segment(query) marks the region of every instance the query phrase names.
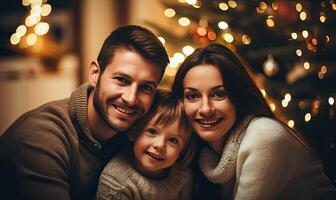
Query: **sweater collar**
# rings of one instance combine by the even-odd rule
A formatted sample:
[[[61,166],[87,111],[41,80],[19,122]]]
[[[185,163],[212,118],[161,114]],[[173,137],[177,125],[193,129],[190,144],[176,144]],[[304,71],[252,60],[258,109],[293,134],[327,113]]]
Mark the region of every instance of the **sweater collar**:
[[[236,171],[236,164],[238,153],[242,139],[243,139],[248,123],[251,121],[252,117],[246,117],[237,127],[236,129],[231,131],[230,134],[225,142],[221,155],[219,156],[212,150],[207,147],[201,150],[199,161],[199,165],[203,173],[207,178],[210,181],[214,183],[225,183],[231,180],[235,177]]]
[[[75,125],[77,130],[80,141],[82,143],[91,151],[94,152],[98,152],[102,149],[102,145],[96,140],[93,137],[91,131],[89,127],[88,118],[88,98],[90,93],[93,89],[93,88],[89,83],[85,83],[75,90],[71,95],[69,103],[69,110],[71,118]]]

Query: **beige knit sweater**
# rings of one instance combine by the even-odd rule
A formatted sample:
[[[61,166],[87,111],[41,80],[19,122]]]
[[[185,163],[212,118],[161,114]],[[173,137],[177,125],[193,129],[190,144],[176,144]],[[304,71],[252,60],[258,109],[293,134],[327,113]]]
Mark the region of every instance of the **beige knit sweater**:
[[[144,176],[134,169],[130,164],[124,152],[111,160],[104,169],[100,177],[96,197],[97,200],[148,200],[179,200],[177,199],[185,200],[190,199],[191,195],[192,179],[191,171],[186,168],[180,168],[176,166],[173,166],[169,173],[168,177],[158,180],[151,179]]]
[[[229,137],[225,145],[221,157],[217,156],[211,149],[203,149],[202,151],[199,163],[202,170],[206,177],[212,182],[221,184],[222,199],[238,199],[248,200],[281,199],[336,199],[336,193],[335,189],[324,173],[321,165],[307,149],[299,142],[277,121],[267,118],[257,118],[252,120],[245,131],[237,133]]]

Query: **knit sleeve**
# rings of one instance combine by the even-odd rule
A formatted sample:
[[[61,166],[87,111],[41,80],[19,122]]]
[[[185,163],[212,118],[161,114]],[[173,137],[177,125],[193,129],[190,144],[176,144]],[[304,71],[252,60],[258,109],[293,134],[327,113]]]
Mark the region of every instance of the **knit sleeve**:
[[[264,121],[255,122],[248,127],[240,148],[237,160],[237,176],[234,194],[234,199],[256,200],[265,199],[275,199],[284,186],[292,175],[292,173],[295,167],[295,162],[297,154],[293,147],[294,143],[286,129],[276,122],[268,119]]]
[[[70,200],[68,169],[70,161],[69,155],[70,147],[67,139],[60,128],[55,125],[57,119],[49,120],[43,120],[46,118],[53,118],[53,116],[47,114],[43,117],[31,117],[16,129],[12,128],[8,130],[12,133],[5,133],[3,138],[3,153],[1,157],[3,163],[6,163],[2,166],[9,172],[2,177],[2,182],[6,181],[7,193],[13,195],[18,195],[20,199],[46,199],[50,200],[57,199]]]
[[[111,160],[104,169],[100,176],[96,195],[96,200],[131,200],[132,198],[132,193],[127,185],[127,176],[126,176],[122,178],[122,174],[124,174],[118,166],[114,165],[113,164],[113,159],[111,163]]]

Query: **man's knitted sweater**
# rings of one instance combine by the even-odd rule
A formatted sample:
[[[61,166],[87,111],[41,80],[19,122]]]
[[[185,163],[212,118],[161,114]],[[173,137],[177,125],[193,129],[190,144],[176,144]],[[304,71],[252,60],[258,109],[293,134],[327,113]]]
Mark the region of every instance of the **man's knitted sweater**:
[[[96,187],[98,183],[99,174],[109,159],[121,149],[121,145],[126,142],[125,134],[120,133],[106,143],[103,147],[93,138],[88,125],[88,97],[92,89],[87,83],[74,91],[70,98],[56,101],[48,103],[24,114],[12,124],[0,138],[0,199],[49,199],[47,200],[59,199],[65,200],[72,199],[93,199],[96,191]]]

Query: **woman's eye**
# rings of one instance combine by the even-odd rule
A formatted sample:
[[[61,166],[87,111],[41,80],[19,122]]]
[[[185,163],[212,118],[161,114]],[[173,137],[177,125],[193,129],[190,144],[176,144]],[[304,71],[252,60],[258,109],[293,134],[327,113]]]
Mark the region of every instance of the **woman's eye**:
[[[198,95],[195,93],[188,93],[184,95],[184,98],[190,100],[192,100],[198,98]]]
[[[227,94],[223,91],[215,91],[213,95],[215,98],[224,98],[226,95]]]

